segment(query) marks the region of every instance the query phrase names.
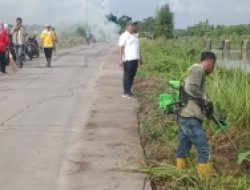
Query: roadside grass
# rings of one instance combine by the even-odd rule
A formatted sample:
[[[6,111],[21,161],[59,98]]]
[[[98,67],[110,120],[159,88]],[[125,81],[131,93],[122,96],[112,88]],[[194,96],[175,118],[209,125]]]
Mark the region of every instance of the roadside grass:
[[[167,81],[171,79],[179,79],[184,77],[187,68],[197,60],[199,60],[200,50],[200,42],[188,44],[183,41],[167,41],[161,40],[157,41],[143,41],[142,46],[144,64],[139,71],[135,86],[135,91],[138,97],[140,104],[140,109],[138,115],[142,145],[145,153],[145,157],[147,165],[140,169],[140,171],[148,173],[150,177],[153,188],[158,189],[195,189],[220,190],[227,189],[231,190],[240,189],[245,190],[250,187],[250,178],[249,174],[250,168],[250,164],[248,154],[239,166],[237,162],[238,153],[234,151],[223,134],[216,134],[214,131],[214,123],[206,121],[204,126],[210,139],[211,151],[211,161],[216,171],[216,176],[206,179],[201,178],[197,173],[195,169],[196,161],[196,152],[192,150],[190,161],[190,169],[183,171],[177,170],[175,166],[175,154],[178,141],[178,127],[176,123],[176,119],[174,115],[166,115],[158,107],[158,100],[159,94],[168,91]],[[216,111],[225,114],[231,127],[225,131],[242,153],[247,152],[250,148],[250,102],[249,98],[250,94],[250,75],[239,70],[228,71],[217,68],[213,75],[209,76],[208,85],[208,93],[215,105]]]
[[[175,166],[171,165],[165,165],[160,165],[156,167],[146,167],[138,169],[138,171],[149,174],[151,178],[151,185],[153,188],[153,190],[165,189],[170,190],[244,190],[249,188],[250,183],[246,175],[239,176],[235,177],[235,176],[218,175],[208,178],[203,177],[198,175],[196,170],[192,168],[187,170],[177,170]]]
[[[84,30],[85,32],[84,26],[78,25],[73,25],[69,26],[65,25],[62,24],[62,25],[55,26],[56,30],[57,37],[58,43],[56,44],[56,48],[58,49],[62,49],[69,48],[77,46],[84,44],[86,44],[86,40],[84,38]],[[35,34],[37,34],[37,39],[40,43],[40,35],[44,29],[44,26],[40,25],[29,25],[25,26],[29,35],[31,36]]]
[[[86,44],[86,43],[85,39],[81,36],[77,35],[64,34],[64,35],[58,37],[58,39],[57,48],[60,49],[70,48],[84,44]]]

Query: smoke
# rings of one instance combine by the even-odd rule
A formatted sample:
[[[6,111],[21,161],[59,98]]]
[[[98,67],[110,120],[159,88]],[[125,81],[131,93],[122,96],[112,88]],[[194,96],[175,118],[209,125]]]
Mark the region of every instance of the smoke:
[[[95,37],[98,40],[103,40],[108,41],[117,40],[118,36],[119,28],[116,24],[112,23],[107,20],[106,15],[110,15],[110,11],[109,9],[110,5],[109,0],[91,0],[93,1],[88,0],[90,4],[86,7],[91,11],[87,11],[88,15],[87,16],[87,24],[90,31]]]
[[[10,1],[5,1],[1,2],[1,16],[0,20],[4,20],[2,21],[9,24],[15,24],[15,19],[19,16],[23,18],[25,24],[30,25],[34,24],[38,24],[43,25],[50,24],[58,28],[67,27],[71,27],[77,25],[84,25],[86,29],[90,31],[94,35],[97,40],[103,40],[107,41],[116,40],[118,36],[119,27],[115,24],[107,21],[106,17],[110,12],[109,8],[110,4],[109,0],[52,0],[21,0],[12,0]]]

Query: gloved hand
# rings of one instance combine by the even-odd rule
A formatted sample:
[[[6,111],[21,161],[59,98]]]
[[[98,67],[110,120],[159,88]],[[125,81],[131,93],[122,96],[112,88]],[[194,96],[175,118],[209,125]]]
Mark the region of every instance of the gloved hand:
[[[205,103],[205,108],[206,116],[209,116],[213,114],[214,112],[213,103],[210,101]]]

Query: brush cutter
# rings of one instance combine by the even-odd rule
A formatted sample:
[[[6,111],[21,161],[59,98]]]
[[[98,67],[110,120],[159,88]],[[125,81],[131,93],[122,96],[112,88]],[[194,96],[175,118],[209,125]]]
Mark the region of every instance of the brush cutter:
[[[172,88],[172,92],[168,93],[160,94],[159,103],[159,107],[164,110],[164,113],[171,114],[177,114],[180,107],[186,104],[188,100],[192,98],[193,97],[188,97],[184,89],[184,85],[183,85],[182,81],[174,80],[168,81],[168,85]],[[205,105],[206,111],[210,113],[206,116],[210,119],[216,124],[215,131],[215,133],[223,133],[226,137],[236,152],[239,153],[239,151],[227,134],[225,133],[225,129],[231,127],[227,124],[225,116],[224,118],[221,114],[219,114],[214,112],[212,104],[207,104],[209,105]]]

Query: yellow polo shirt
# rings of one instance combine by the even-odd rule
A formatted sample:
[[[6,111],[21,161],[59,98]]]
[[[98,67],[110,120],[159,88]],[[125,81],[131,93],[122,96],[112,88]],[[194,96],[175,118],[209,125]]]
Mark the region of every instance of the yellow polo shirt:
[[[54,46],[54,42],[55,44],[56,37],[53,31],[46,31],[46,30],[42,32],[40,37],[43,43],[43,47],[46,48],[53,48]]]

